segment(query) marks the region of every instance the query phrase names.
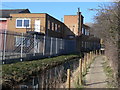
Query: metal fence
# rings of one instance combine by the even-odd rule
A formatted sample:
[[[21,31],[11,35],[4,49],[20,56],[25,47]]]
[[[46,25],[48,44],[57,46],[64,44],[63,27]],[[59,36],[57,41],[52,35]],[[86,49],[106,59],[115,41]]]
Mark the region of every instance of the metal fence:
[[[76,40],[66,40],[66,39],[50,37],[38,34],[21,33],[12,32],[8,31],[4,30],[6,31],[1,31],[0,34],[0,58],[3,62],[3,64],[7,63],[11,63],[14,62],[27,60],[41,58],[47,57],[60,55],[63,54],[67,54],[71,53],[76,52]]]

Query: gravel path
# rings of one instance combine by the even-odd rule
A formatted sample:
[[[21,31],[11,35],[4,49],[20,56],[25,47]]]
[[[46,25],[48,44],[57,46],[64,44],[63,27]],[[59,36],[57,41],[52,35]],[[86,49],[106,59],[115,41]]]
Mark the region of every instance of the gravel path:
[[[107,81],[106,80],[107,78],[103,70],[102,63],[103,61],[104,63],[103,58],[105,57],[101,56],[97,56],[99,57],[96,57],[95,61],[92,63],[88,73],[86,76],[86,88],[106,88],[107,86]]]

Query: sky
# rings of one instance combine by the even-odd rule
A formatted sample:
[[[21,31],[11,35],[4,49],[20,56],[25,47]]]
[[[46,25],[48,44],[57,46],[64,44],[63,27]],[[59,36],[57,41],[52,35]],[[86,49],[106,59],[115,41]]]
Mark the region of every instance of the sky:
[[[28,9],[32,12],[30,13],[47,13],[52,16],[61,21],[64,21],[64,15],[76,15],[77,13],[77,8],[80,8],[80,12],[81,10],[83,17],[84,15],[84,23],[87,23],[94,22],[93,18],[96,14],[96,12],[95,11],[91,11],[88,9],[97,9],[98,7],[98,5],[104,4],[108,4],[108,2],[3,2],[0,4],[2,7],[2,9]]]

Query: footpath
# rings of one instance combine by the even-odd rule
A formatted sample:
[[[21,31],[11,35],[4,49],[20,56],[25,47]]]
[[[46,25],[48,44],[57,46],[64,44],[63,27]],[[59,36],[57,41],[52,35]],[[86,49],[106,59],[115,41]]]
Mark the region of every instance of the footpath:
[[[86,84],[85,88],[107,88],[107,80],[106,82],[107,78],[106,75],[103,69],[102,64],[104,61],[104,57],[103,56],[99,56],[97,57],[96,57],[94,62],[92,63],[88,72],[85,78],[86,78]]]

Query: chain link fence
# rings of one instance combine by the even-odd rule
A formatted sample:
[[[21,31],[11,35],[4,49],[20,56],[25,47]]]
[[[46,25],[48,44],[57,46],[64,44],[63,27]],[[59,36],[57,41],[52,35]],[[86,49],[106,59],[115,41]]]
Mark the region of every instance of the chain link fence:
[[[31,60],[41,58],[55,56],[63,54],[67,54],[76,52],[76,40],[66,40],[66,39],[50,37],[38,34],[21,33],[11,32],[13,31],[9,31],[3,30],[5,31],[0,31],[0,39],[1,37],[0,41],[1,45],[0,43],[0,61],[1,59],[3,64],[4,64],[16,62],[21,61],[27,60]]]

